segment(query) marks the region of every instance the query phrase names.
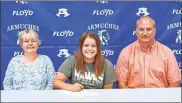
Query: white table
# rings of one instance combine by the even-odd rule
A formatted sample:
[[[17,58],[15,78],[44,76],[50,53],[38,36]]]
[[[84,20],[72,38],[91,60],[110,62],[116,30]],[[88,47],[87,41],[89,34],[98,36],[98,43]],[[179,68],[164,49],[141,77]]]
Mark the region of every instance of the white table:
[[[181,88],[144,88],[142,89],[84,89],[83,91],[79,92],[73,92],[62,90],[38,90],[36,91],[28,90],[22,91],[24,90],[17,90],[9,91],[1,90],[1,102],[181,102]]]

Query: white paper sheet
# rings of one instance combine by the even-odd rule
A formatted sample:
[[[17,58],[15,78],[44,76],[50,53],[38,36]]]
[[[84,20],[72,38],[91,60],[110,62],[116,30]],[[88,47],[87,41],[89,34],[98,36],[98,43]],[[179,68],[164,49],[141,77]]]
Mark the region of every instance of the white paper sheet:
[[[93,96],[99,95],[100,94],[92,91],[83,90],[79,92],[77,92],[65,91],[61,91],[61,93],[67,95],[76,97],[80,97]]]

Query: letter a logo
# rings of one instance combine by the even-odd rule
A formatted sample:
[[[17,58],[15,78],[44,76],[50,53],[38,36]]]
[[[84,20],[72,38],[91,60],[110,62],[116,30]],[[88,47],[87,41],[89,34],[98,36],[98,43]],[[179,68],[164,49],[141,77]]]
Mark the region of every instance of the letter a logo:
[[[58,13],[56,14],[59,18],[61,16],[59,15],[64,15],[64,17],[66,17],[70,15],[67,11],[69,9],[64,8],[60,8],[59,10],[58,8]]]
[[[141,15],[139,14],[144,14],[144,16],[146,16],[150,14],[150,13],[147,12],[147,8],[141,7],[143,8],[138,8],[138,13],[135,14],[139,16]]]
[[[65,58],[69,57],[71,54],[68,53],[68,49],[60,49],[59,52],[60,53],[56,55],[59,57],[61,57],[63,54],[65,57]]]

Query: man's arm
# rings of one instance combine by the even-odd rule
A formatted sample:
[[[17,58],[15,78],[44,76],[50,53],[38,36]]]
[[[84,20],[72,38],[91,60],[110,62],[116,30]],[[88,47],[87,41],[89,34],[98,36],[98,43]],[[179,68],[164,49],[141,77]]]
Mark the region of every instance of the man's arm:
[[[180,87],[180,81],[178,82],[169,82],[169,88],[172,87]]]
[[[168,70],[167,74],[167,78],[169,85],[169,87],[180,87],[181,74],[180,71],[177,61],[175,57],[175,56],[171,50],[170,49],[168,53],[169,57],[167,63],[167,68],[168,66],[167,70]]]
[[[127,53],[123,51],[122,51],[119,56],[118,61],[117,59],[116,69],[115,69],[118,82],[118,88],[128,88],[126,84],[127,83],[128,73],[128,61],[126,60],[127,54],[126,56]]]

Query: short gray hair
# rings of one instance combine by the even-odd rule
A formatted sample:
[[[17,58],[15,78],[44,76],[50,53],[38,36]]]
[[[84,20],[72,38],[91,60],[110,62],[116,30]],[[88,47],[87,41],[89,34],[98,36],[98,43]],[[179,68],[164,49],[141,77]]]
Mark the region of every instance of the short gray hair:
[[[40,40],[39,36],[37,32],[31,29],[26,29],[18,33],[18,43],[16,44],[19,44],[21,40],[22,40],[24,35],[30,35],[36,37],[40,42]],[[41,42],[40,43],[41,45]]]

